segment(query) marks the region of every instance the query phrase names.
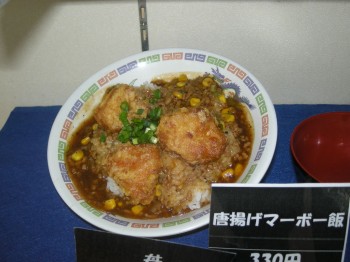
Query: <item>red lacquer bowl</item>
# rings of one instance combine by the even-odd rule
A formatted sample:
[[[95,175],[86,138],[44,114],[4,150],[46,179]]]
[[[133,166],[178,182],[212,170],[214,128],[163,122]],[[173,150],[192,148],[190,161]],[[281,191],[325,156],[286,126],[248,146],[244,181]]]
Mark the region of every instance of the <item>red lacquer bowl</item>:
[[[340,182],[350,182],[350,112],[331,112],[313,116],[300,123],[294,130],[291,137],[290,145],[293,156],[299,166],[310,176],[317,181],[325,183]]]

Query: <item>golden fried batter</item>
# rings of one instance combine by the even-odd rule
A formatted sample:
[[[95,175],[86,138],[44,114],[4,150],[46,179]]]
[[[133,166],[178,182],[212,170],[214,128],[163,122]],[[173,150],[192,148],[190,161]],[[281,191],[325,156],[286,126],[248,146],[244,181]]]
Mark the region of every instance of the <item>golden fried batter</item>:
[[[130,198],[130,204],[140,204],[147,205],[155,198],[155,187],[157,183],[160,171],[162,167],[160,155],[160,152],[157,146],[148,144],[135,146],[130,144],[124,144],[126,145],[121,145],[119,149],[108,157],[108,164],[107,171],[108,175],[114,179],[124,192],[126,196]]]
[[[98,123],[108,131],[119,131],[123,126],[119,118],[121,111],[120,106],[122,102],[126,101],[129,105],[129,112],[128,116],[129,120],[136,116],[137,109],[144,109],[143,115],[137,115],[137,117],[145,117],[147,113],[147,106],[137,95],[137,89],[127,85],[123,84],[119,84],[107,90],[101,102],[95,111],[94,117]]]
[[[172,151],[178,154],[188,162],[191,164],[206,163],[218,159],[224,151],[226,146],[226,139],[224,133],[216,125],[212,116],[211,116],[203,110],[192,111],[182,107],[180,110],[168,115],[162,116],[158,127],[157,134],[160,142],[168,151]]]

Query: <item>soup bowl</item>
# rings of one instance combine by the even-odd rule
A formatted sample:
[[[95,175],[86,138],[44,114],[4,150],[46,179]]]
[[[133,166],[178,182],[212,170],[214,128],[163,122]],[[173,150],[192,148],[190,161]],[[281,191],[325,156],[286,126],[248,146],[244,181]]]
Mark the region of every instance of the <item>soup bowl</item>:
[[[201,74],[211,74],[220,82],[227,95],[234,95],[239,99],[249,113],[254,130],[252,150],[249,161],[237,183],[259,183],[265,174],[270,164],[275,150],[277,137],[277,122],[274,107],[267,92],[259,81],[245,68],[233,61],[225,57],[205,51],[192,49],[175,48],[149,51],[134,55],[118,61],[102,69],[80,85],[61,108],[53,124],[49,139],[47,156],[50,175],[57,192],[64,201],[78,216],[97,227],[115,233],[134,236],[153,237],[160,237],[183,233],[207,225],[209,221],[210,204],[178,216],[155,219],[134,219],[112,214],[92,207],[81,195],[71,178],[65,161],[65,155],[70,137],[77,129],[91,114],[101,100],[103,90],[119,83],[139,86],[150,81],[158,76],[184,72],[195,72]]]
[[[316,181],[324,183],[341,182],[350,182],[350,112],[330,112],[313,116],[301,122],[294,130],[292,134],[290,144],[292,154],[298,166],[304,172]]]

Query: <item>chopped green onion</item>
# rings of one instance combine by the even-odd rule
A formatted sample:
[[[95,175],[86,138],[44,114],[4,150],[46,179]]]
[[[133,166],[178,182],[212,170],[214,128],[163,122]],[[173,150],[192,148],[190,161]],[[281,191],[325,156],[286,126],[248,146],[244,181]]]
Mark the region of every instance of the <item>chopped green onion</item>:
[[[132,121],[134,123],[142,123],[143,120],[139,118],[133,118]]]
[[[153,135],[150,139],[150,141],[151,143],[156,144],[158,142],[158,138],[154,136]]]
[[[161,93],[160,89],[155,89],[153,92],[152,96],[149,101],[151,104],[155,104],[161,97]]]
[[[156,89],[155,91],[154,89],[153,95],[155,98],[160,99],[161,97],[161,93],[160,89]]]
[[[123,101],[120,106],[120,107],[122,110],[123,111],[128,112],[129,110],[129,103],[128,105],[127,101]]]
[[[118,135],[118,140],[123,143],[126,143],[128,140],[129,142],[130,134],[127,130],[123,129],[122,129],[120,133]]]
[[[152,120],[156,121],[159,120],[162,113],[162,109],[160,107],[156,107],[152,109],[151,109],[149,114],[149,118]]]
[[[106,143],[106,136],[103,132],[100,136],[100,142],[104,143],[105,141]]]
[[[146,118],[134,118],[129,121],[128,119],[129,107],[128,103],[125,101],[120,105],[121,111],[119,118],[123,125],[122,129],[119,133],[117,138],[120,142],[125,143],[129,141],[134,145],[148,143],[157,143],[158,140],[155,134],[162,112],[162,109],[159,107],[152,108]],[[161,95],[160,90],[155,90],[153,96],[154,98],[159,99]],[[144,109],[138,109],[136,114],[141,115],[144,111]]]
[[[129,120],[128,122],[127,113],[128,115],[127,111],[122,111],[119,116],[119,120],[121,121],[124,126],[130,125],[129,124]]]
[[[141,108],[137,110],[136,114],[138,115],[142,115],[144,111],[145,110]]]
[[[150,122],[149,129],[150,129],[154,131],[156,130],[157,126],[156,124],[152,122],[151,124]]]

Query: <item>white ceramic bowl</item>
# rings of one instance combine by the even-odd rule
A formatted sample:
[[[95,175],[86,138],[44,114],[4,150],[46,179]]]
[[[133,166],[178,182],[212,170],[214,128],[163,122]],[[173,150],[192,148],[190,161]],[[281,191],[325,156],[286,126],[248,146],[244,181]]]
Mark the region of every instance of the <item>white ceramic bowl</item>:
[[[133,84],[137,86],[150,81],[155,77],[166,73],[189,72],[210,73],[214,74],[222,80],[227,92],[237,92],[241,100],[245,102],[251,113],[255,132],[254,143],[250,160],[238,183],[259,183],[270,165],[275,149],[277,137],[277,121],[274,107],[266,91],[262,85],[250,72],[240,65],[229,59],[209,52],[191,49],[163,49],[161,50],[149,51],[134,55],[109,65],[92,76],[77,88],[62,107],[55,120],[50,134],[48,146],[48,164],[51,177],[54,185],[59,194],[65,202],[75,213],[88,222],[102,229],[112,232],[125,235],[147,237],[159,237],[173,235],[193,230],[208,224],[210,209],[209,205],[181,216],[154,220],[144,220],[130,219],[109,214],[93,208],[86,203],[80,196],[70,178],[65,167],[64,154],[69,136],[89,114],[94,106],[100,101],[101,97],[94,95],[97,91],[118,83]]]

